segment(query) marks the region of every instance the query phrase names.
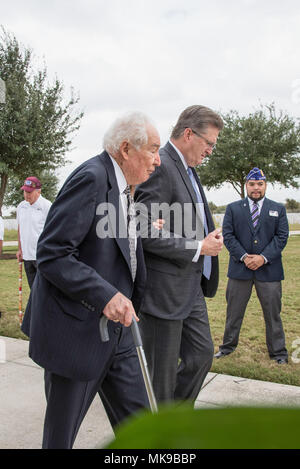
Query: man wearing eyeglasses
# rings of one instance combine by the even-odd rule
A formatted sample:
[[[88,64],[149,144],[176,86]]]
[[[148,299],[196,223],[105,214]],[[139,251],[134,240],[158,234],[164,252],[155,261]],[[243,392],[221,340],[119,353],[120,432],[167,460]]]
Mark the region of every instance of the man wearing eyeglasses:
[[[18,250],[16,256],[19,262],[24,261],[24,266],[29,286],[31,289],[37,270],[36,255],[38,239],[43,229],[51,204],[52,203],[41,195],[41,189],[42,185],[39,179],[33,176],[26,178],[22,187],[24,199],[17,207],[18,237]]]
[[[147,207],[147,213],[152,215],[146,222],[150,230],[152,220],[153,207],[163,204],[176,208],[175,213],[166,221],[160,237],[143,236],[143,245],[147,269],[147,284],[140,312],[140,326],[144,347],[156,397],[159,402],[177,400],[195,400],[212,363],[213,357],[213,346],[204,296],[211,297],[215,295],[218,284],[218,255],[223,245],[223,239],[220,230],[215,230],[214,224],[202,186],[194,167],[201,165],[205,157],[213,152],[220,131],[223,127],[223,122],[219,115],[207,107],[196,105],[189,107],[182,112],[168,142],[160,151],[161,165],[149,179],[136,189],[137,202]],[[156,218],[166,218],[159,213],[155,214]],[[197,227],[197,216],[202,221]],[[192,226],[185,226],[188,219]]]

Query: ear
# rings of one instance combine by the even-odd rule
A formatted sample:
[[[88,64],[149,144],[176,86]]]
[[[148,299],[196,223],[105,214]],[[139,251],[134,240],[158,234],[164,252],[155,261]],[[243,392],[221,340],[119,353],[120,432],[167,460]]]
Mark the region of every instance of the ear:
[[[129,156],[129,143],[126,141],[125,141],[121,143],[119,150],[124,160],[128,160]]]
[[[192,135],[192,130],[190,128],[186,128],[184,131],[183,136],[185,141],[188,142],[190,139]]]

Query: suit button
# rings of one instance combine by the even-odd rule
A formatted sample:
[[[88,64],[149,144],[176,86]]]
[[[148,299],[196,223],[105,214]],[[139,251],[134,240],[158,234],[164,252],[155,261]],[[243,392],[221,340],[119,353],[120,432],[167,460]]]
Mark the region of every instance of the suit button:
[[[115,334],[118,334],[121,330],[120,326],[119,328],[118,326],[114,331]]]

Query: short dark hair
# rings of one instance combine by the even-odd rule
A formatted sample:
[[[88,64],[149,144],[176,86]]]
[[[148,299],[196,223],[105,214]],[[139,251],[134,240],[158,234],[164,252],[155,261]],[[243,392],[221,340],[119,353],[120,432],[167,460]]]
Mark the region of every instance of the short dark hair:
[[[209,108],[204,106],[198,105],[192,105],[185,109],[180,115],[176,124],[173,129],[171,134],[171,138],[178,139],[183,133],[186,128],[196,129],[200,131],[205,131],[208,126],[212,126],[218,128],[216,129],[223,130],[224,124],[222,118],[215,112]]]

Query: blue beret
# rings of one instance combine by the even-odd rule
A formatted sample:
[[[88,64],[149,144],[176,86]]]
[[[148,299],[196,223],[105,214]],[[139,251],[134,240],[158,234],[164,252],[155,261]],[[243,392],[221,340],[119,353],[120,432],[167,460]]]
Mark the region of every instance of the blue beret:
[[[263,172],[263,171],[256,167],[254,167],[248,174],[246,178],[246,181],[251,180],[266,180],[266,178]]]

